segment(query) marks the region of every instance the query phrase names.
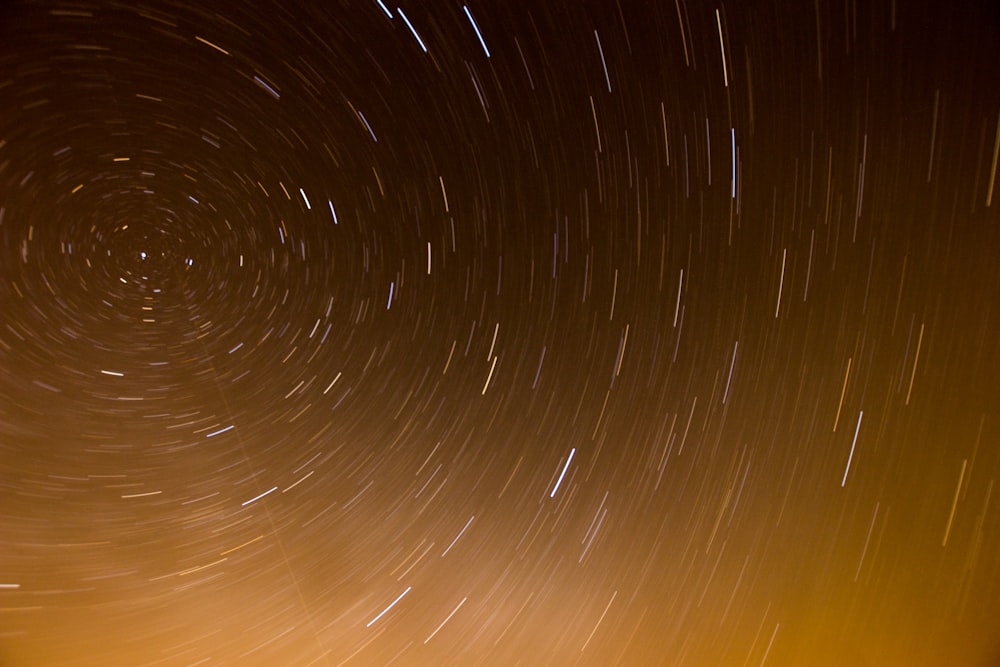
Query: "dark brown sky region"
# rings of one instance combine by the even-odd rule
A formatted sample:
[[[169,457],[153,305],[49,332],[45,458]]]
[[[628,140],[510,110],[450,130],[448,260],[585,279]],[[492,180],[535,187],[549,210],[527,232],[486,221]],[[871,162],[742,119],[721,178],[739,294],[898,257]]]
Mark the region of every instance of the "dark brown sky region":
[[[293,0],[279,2],[43,0],[0,7],[0,667],[277,666],[1000,666],[1000,10],[996,2],[599,0],[394,2]]]

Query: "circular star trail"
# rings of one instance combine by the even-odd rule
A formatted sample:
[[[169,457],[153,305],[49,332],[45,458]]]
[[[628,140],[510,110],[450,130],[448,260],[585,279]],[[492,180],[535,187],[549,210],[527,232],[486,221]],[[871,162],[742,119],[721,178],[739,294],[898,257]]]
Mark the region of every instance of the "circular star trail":
[[[993,84],[1000,55],[1000,13],[990,3],[781,3],[753,8],[734,3],[243,3],[13,2],[0,9],[0,657],[2,665],[988,665],[999,658],[1000,534],[997,530],[1000,418],[1000,269],[1000,94]]]

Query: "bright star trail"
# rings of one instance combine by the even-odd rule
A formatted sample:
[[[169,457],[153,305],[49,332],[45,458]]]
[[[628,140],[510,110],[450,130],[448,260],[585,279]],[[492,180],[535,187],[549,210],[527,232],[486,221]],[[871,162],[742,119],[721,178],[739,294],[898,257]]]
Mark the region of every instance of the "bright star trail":
[[[990,0],[707,2],[664,0],[391,2],[380,0],[251,2],[18,0],[0,6],[0,667],[374,666],[1000,666],[1000,5]]]

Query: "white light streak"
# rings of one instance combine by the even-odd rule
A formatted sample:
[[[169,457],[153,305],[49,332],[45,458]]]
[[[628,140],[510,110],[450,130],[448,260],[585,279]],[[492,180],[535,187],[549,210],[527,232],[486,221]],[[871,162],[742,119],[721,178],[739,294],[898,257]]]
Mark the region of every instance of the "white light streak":
[[[678,316],[680,308],[680,304],[682,292],[683,280],[685,270],[681,269],[679,282],[673,323],[673,327],[676,328],[678,320]]]
[[[491,56],[480,30],[476,22],[467,6],[463,6],[464,12],[472,25],[476,33],[480,43],[487,57],[490,58]]]
[[[280,94],[270,85],[264,81],[259,77],[255,75],[253,79],[257,84],[268,92],[276,99],[280,99]]]
[[[482,390],[481,395],[485,395],[491,381],[497,363],[498,357],[493,357],[489,374],[487,379]]]
[[[737,353],[738,347],[738,341],[736,341],[734,346],[734,350],[728,377],[727,380],[726,387],[722,401],[723,404],[725,405],[727,401]]]
[[[121,495],[121,498],[126,499],[146,497],[162,494],[162,491],[158,490],[157,491],[145,492],[144,493],[126,494]]]
[[[249,500],[243,502],[240,506],[246,506],[266,496],[275,491],[279,487],[275,486],[268,490]]]
[[[879,504],[877,501],[875,507],[862,552],[856,571],[854,578],[854,582],[857,582],[860,574],[870,541],[872,533],[879,511]]]
[[[604,619],[610,607],[617,595],[618,590],[616,590],[609,601],[597,623],[588,637],[581,649],[581,652],[585,651],[587,646],[593,638]]]
[[[609,93],[613,92],[612,91],[609,75],[602,46],[597,30],[595,30],[594,33],[601,59],[607,87]]]
[[[495,323],[495,327],[488,355],[487,354],[487,359],[491,359],[493,357],[493,353],[498,333],[499,322]]]
[[[282,490],[282,493],[285,493],[291,490],[301,483],[314,474],[315,470],[314,469],[288,487]]]
[[[371,126],[364,115],[364,114],[358,111],[358,115],[369,132],[374,142],[379,142]]]
[[[924,333],[924,323],[922,323],[920,329],[917,347],[916,346],[916,351],[907,393],[906,397],[905,404],[909,406],[917,365],[919,359],[922,340]]]
[[[467,600],[467,596],[461,600],[461,601],[433,632],[425,639],[423,643],[426,644],[442,629],[444,625],[448,622]]]
[[[370,627],[389,611],[405,596],[410,592],[412,587],[408,586],[404,592],[402,593],[390,604],[381,612],[370,621],[366,625],[366,627]]]
[[[946,546],[948,541],[960,494],[968,461],[967,459],[963,459],[960,475],[956,488],[948,520],[942,541],[942,547]]]
[[[473,514],[467,522],[463,528],[444,551],[441,556],[442,558],[445,557],[471,524],[475,517]]]
[[[561,484],[566,473],[575,454],[575,448],[572,448],[563,469],[550,494],[550,498],[554,498],[558,489]]]
[[[410,21],[401,8],[397,7],[396,10],[404,21],[407,26],[417,41],[423,52],[427,53],[428,50],[423,41]]]
[[[329,391],[340,378],[342,374],[341,372],[338,372],[336,376],[324,391],[323,394],[326,395]]]
[[[782,249],[782,262],[778,294],[775,312],[775,318],[778,318],[779,314],[785,271],[786,261],[786,249]]]
[[[543,345],[541,356],[536,370],[536,374],[533,381],[532,390],[536,388],[544,360],[547,347]]]
[[[854,436],[852,442],[851,449],[842,480],[842,487],[845,486],[851,464],[860,427],[863,416],[863,411],[859,411],[859,415]]]

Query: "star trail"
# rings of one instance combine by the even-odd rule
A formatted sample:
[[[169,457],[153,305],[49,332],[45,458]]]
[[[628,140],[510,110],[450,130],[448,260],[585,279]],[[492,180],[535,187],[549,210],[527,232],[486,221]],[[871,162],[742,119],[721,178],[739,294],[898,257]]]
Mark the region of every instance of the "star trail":
[[[265,665],[737,665],[1000,665],[1000,237],[1000,6],[987,0],[757,3],[629,0],[423,3],[38,0],[0,6],[0,666]]]

